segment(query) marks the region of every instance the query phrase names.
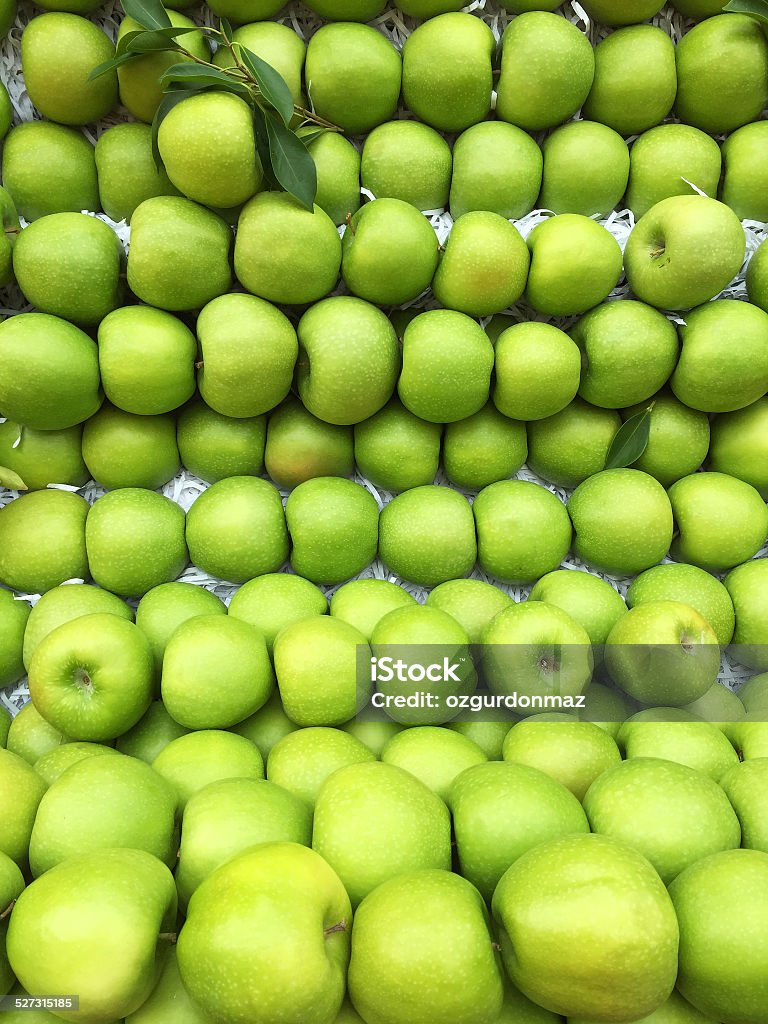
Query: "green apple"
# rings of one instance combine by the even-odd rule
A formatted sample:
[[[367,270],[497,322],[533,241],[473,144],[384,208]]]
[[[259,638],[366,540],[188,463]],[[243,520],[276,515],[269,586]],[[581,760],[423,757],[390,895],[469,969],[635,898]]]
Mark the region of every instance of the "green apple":
[[[630,166],[630,155],[626,144],[618,133],[595,118],[591,121],[587,120],[572,121],[556,129],[547,138],[542,147],[544,160],[542,186],[538,206],[557,214],[570,213],[591,216],[598,214],[605,216],[619,204],[626,191]]]
[[[23,868],[27,866],[29,843],[38,806],[47,787],[42,778],[20,757],[2,748],[0,752],[0,782],[3,792],[13,796],[9,799],[4,799],[0,807],[0,851]]]
[[[115,848],[144,850],[170,866],[175,866],[177,843],[175,832],[176,796],[170,785],[142,761],[122,754],[88,757],[72,765],[46,792],[39,806],[30,841],[29,857],[32,875],[39,876],[68,859],[101,850]]]
[[[763,983],[763,951],[768,943],[766,893],[768,878],[768,854],[755,850],[731,850],[712,855],[691,866],[669,888],[680,925],[680,967],[678,986],[681,993],[700,1011],[726,1024],[758,1024],[768,1013],[767,997]]]
[[[150,125],[136,122],[129,122],[111,125],[99,136],[94,153],[98,178],[98,192],[101,206],[106,214],[115,222],[123,220],[129,223],[136,208],[147,199],[163,195],[178,195],[178,191],[171,183],[163,166],[156,167],[152,153],[152,131]],[[83,209],[95,209],[93,205],[85,204]]]
[[[252,295],[231,294],[220,296],[205,306],[198,317],[196,329],[203,363],[198,372],[198,385],[203,401],[221,415],[241,418],[257,416],[277,406],[288,395],[298,352],[296,333],[288,318],[269,303]]]
[[[512,980],[526,996],[556,1013],[598,1021],[638,1019],[649,1015],[671,995],[677,971],[678,928],[672,903],[660,878],[643,856],[621,843],[605,836],[575,835],[554,839],[525,853],[505,872],[493,896],[493,914],[499,928],[502,957]]]
[[[706,721],[713,723],[724,732],[728,739],[734,743],[737,731],[737,724],[746,717],[746,709],[739,696],[724,683],[718,681],[699,699],[684,706],[684,710],[690,711]]]
[[[188,729],[223,729],[244,720],[264,705],[274,690],[275,681],[264,635],[251,625],[234,617],[216,614],[196,616],[182,623],[172,634],[165,649],[162,665],[162,699],[171,717]]]
[[[86,614],[109,613],[130,621],[133,621],[133,610],[122,600],[109,592],[90,585],[78,583],[72,583],[56,587],[42,596],[32,609],[24,635],[23,658],[25,667],[29,669],[34,652],[42,640],[58,626]]]
[[[579,713],[579,720],[592,722],[607,732],[616,741],[621,727],[634,709],[634,703],[619,690],[612,686],[604,685],[600,683],[592,682],[586,689],[584,695],[585,699],[584,708]]]
[[[302,304],[318,301],[334,289],[338,277],[341,260],[341,242],[334,223],[316,204],[311,212],[286,192],[263,192],[253,197],[243,208],[238,220],[234,256],[235,273],[246,290],[271,302],[282,304]],[[269,238],[282,238],[281,256],[268,255]]]
[[[314,161],[317,180],[316,205],[326,212],[336,226],[342,225],[359,210],[361,204],[360,177],[361,155],[354,145],[338,133],[329,131],[313,137],[307,147]],[[308,132],[313,132],[310,125]]]
[[[537,769],[563,785],[580,801],[595,780],[622,760],[615,741],[607,732],[591,722],[562,720],[552,721],[531,719],[514,724],[505,738],[503,749],[503,761]]]
[[[302,105],[302,75],[306,52],[306,43],[300,34],[290,25],[267,20],[260,21],[250,18],[251,23],[243,25],[232,33],[232,41],[238,43],[270,65],[283,79],[290,89],[295,103]],[[231,50],[223,45],[217,49],[214,55],[214,65],[231,70],[236,66]]]
[[[350,220],[342,241],[342,278],[351,293],[380,306],[402,305],[417,298],[430,286],[438,264],[438,244],[434,229],[427,218],[410,204],[398,199],[382,198],[365,204]]]
[[[307,48],[305,74],[309,99],[315,112],[353,135],[364,134],[391,118],[395,114],[400,93],[402,70],[400,55],[389,39],[371,26],[351,23],[323,25],[311,38]]]
[[[332,424],[319,419],[305,408],[301,401],[294,397],[290,397],[271,413],[268,424],[264,460],[268,475],[278,486],[290,489],[311,478],[326,476],[352,476],[354,471],[353,431],[349,425]]]
[[[476,886],[484,898],[489,902],[500,879],[510,865],[530,849],[562,835],[588,831],[587,819],[577,799],[565,786],[542,771],[527,765],[505,761],[482,764],[466,769],[454,781],[447,801],[452,813],[460,873]]]
[[[665,384],[675,369],[680,351],[676,327],[657,310],[640,302],[625,300],[603,304],[582,317],[569,333],[581,351],[581,378],[579,393],[584,400],[596,406],[611,408],[622,408],[648,399]]]
[[[720,199],[734,210],[741,219],[763,221],[768,215],[768,208],[763,197],[763,191],[768,182],[764,179],[763,158],[768,140],[762,123],[758,121],[741,127],[731,134],[723,144],[722,150],[724,165],[724,174],[721,188]]]
[[[534,209],[541,185],[543,164],[542,153],[535,141],[523,130],[513,125],[497,121],[485,121],[468,128],[454,142],[449,206],[452,217],[456,220],[469,212],[481,210],[493,212],[507,219],[521,219]]]
[[[211,783],[192,796],[184,810],[183,827],[176,878],[181,904],[186,907],[195,890],[219,867],[251,847],[265,843],[296,843],[306,846],[311,844],[312,815],[301,799],[277,785],[263,780],[230,778]]]
[[[46,783],[49,788],[71,767],[84,760],[105,754],[113,754],[117,751],[111,746],[83,741],[73,741],[64,743],[51,749],[40,757],[34,764],[34,770]]]
[[[189,198],[206,205],[223,209],[238,206],[252,197],[262,184],[263,172],[256,149],[252,110],[242,98],[229,92],[208,91],[191,95],[168,111],[160,124],[157,139],[158,151],[172,185]],[[130,71],[136,71],[137,64],[133,61]],[[189,47],[189,42],[183,40],[183,45]]]
[[[271,655],[277,634],[286,626],[312,616],[325,614],[328,609],[328,601],[320,589],[308,580],[296,575],[283,573],[268,573],[247,582],[234,593],[229,605],[229,616],[242,620],[257,628],[264,637]]]
[[[166,866],[144,850],[110,849],[80,855],[63,862],[33,882],[17,900],[8,930],[7,950],[12,969],[26,990],[38,996],[57,996],[72,988],[79,996],[79,1010],[59,1010],[64,1019],[103,1024],[132,1013],[147,999],[156,982],[176,923],[177,897],[172,875]],[[60,921],[77,922],[77,927],[61,928]]]
[[[530,261],[530,257],[524,241],[515,225],[496,213],[478,210],[465,213],[454,223],[432,284],[433,294],[442,306],[476,317],[483,317],[500,312],[516,303],[524,292]]]
[[[83,580],[89,576],[85,547],[85,524],[89,509],[87,503],[80,495],[60,490],[41,490],[18,497],[0,508],[0,581],[16,591],[41,594],[69,580]]]
[[[759,494],[751,485],[721,473],[694,473],[678,481],[670,488],[669,495],[677,528],[677,535],[672,546],[673,557],[715,572],[725,571],[752,558],[763,545],[768,534],[768,509]]]
[[[188,564],[189,555],[185,538],[185,515],[183,509],[170,499],[155,492],[139,488],[124,488],[99,497],[89,511],[85,529],[85,539],[90,571],[94,581],[104,588],[124,597],[140,597],[159,584],[175,580]]]
[[[3,920],[0,924],[0,994],[4,995],[10,990],[14,983],[14,976],[10,968],[6,954],[5,941],[8,924],[6,919],[25,886],[25,880],[17,864],[4,853],[0,852],[0,907],[2,907]]]
[[[13,718],[6,741],[6,749],[22,758],[33,767],[41,756],[67,742],[67,738],[57,729],[51,725],[42,717],[32,701],[28,701]]]
[[[723,6],[719,0],[674,0],[672,7],[687,18],[690,18],[698,21],[721,13]]]
[[[658,13],[663,5],[659,0],[585,0],[584,8],[590,18],[603,25],[612,26],[619,26],[630,25],[649,20]]]
[[[147,199],[135,209],[131,222],[131,240],[127,268],[127,282],[132,292],[144,303],[164,310],[185,312],[200,309],[214,298],[229,291],[232,284],[230,253],[232,242],[231,228],[220,216],[184,197],[160,196]]]
[[[23,645],[31,611],[30,605],[25,601],[16,599],[9,591],[0,590],[0,689],[12,685],[24,676],[25,670],[23,655]]]
[[[124,260],[123,248],[117,236],[108,225],[94,217],[79,213],[57,213],[40,218],[19,233],[13,249],[13,274],[26,299],[42,313],[56,315],[85,327],[93,327],[120,304],[122,287],[120,282],[121,266]],[[87,279],[89,288],[83,291],[81,284]]]
[[[768,757],[768,725],[765,712],[762,708],[748,712],[741,721],[734,723],[730,731],[731,742],[738,752],[739,760],[746,761]]]
[[[171,718],[161,700],[154,700],[140,720],[130,729],[116,740],[116,749],[122,753],[152,764],[161,751],[172,741],[181,736],[186,735],[189,731]],[[35,770],[40,770],[39,761]]]
[[[559,1015],[545,1009],[527,998],[507,980],[505,984],[505,994],[502,1012],[495,1024],[561,1024],[563,1018]],[[502,0],[506,7],[511,8],[521,0]],[[522,0],[523,3],[530,2],[544,3],[544,0]]]
[[[400,356],[397,336],[394,329],[382,311],[361,299],[349,296],[335,296],[311,307],[301,318],[298,329],[300,351],[296,374],[298,393],[309,412],[328,423],[339,424],[353,424],[368,418],[384,406],[393,393],[399,372]],[[314,261],[317,254],[313,247],[311,254]]]
[[[370,653],[365,636],[355,627],[340,619],[324,615],[315,615],[285,626],[277,636],[274,646],[274,664],[280,693],[286,715],[299,726],[338,725],[351,720],[367,698],[362,686],[358,686],[358,664],[368,664]]]
[[[575,530],[574,553],[583,561],[606,572],[622,576],[633,575],[661,561],[669,551],[673,533],[672,509],[664,489],[653,477],[634,469],[612,469],[596,474],[580,484],[569,498],[567,506]]]
[[[558,497],[541,485],[523,480],[507,480],[489,485],[478,494],[473,505],[478,542],[478,564],[484,572],[506,583],[531,584],[559,566],[570,550],[572,537],[571,523],[564,504]]]
[[[441,135],[429,126],[413,120],[395,120],[378,126],[366,136],[363,146],[360,174],[362,185],[378,198],[396,198],[410,203],[421,211],[439,210],[447,206],[452,174],[452,157],[450,148]]]
[[[189,58],[179,53],[156,51],[150,49],[140,57],[120,65],[117,70],[120,98],[121,103],[135,119],[151,124],[163,99],[164,87],[161,77],[169,68],[180,63],[191,63]],[[185,30],[177,38],[181,45],[200,60],[210,60],[210,48],[204,35],[188,17],[171,9],[168,13],[169,24],[175,28]],[[128,41],[129,33],[143,30],[143,26],[132,17],[126,15],[120,22],[117,39],[122,48]],[[207,110],[221,116],[222,122],[229,114],[230,126],[233,119],[225,104],[219,105],[214,101]],[[216,154],[209,152],[204,154],[198,149],[196,155],[199,160],[215,158]],[[235,171],[231,165],[222,172],[231,177]],[[168,7],[188,7],[185,0],[181,3],[175,2]],[[198,142],[193,136],[189,139],[191,148]],[[221,148],[221,141],[214,137],[212,142]],[[207,109],[198,107],[201,113]],[[222,174],[221,168],[215,168]]]
[[[764,498],[768,498],[768,474],[765,469],[768,462],[768,448],[766,442],[768,423],[768,400],[761,398],[742,409],[716,416],[712,424],[711,446],[709,452],[709,468],[716,472],[721,472],[745,481],[755,487]]]
[[[760,671],[768,670],[768,635],[766,631],[766,611],[768,604],[768,562],[762,559],[755,559],[733,569],[726,577],[724,583],[735,609],[736,623],[731,652],[739,663]]]
[[[267,419],[265,415],[242,418],[236,418],[223,415],[210,408],[201,399],[188,404],[180,411],[177,422],[177,441],[182,464],[192,473],[210,484],[231,476],[261,475],[264,470],[264,459],[267,431]]]
[[[206,878],[192,896],[186,922],[180,933],[176,952],[183,985],[199,1008],[223,1023],[247,1019],[254,1024],[267,1024],[280,1018],[311,1024],[332,1024],[342,1004],[349,953],[351,916],[350,902],[336,873],[316,854],[299,844],[280,842],[255,846],[226,863]]]
[[[593,783],[585,797],[584,806],[592,831],[622,841],[646,857],[658,872],[663,882],[668,885],[686,868],[711,854],[739,847],[741,840],[740,825],[726,795],[717,783],[707,776],[683,765],[659,759],[630,759],[608,770]]]
[[[97,348],[92,339],[77,327],[60,318],[44,313],[22,313],[5,320],[0,326],[0,405],[6,417],[27,427],[39,430],[61,430],[85,421],[99,409],[103,397],[100,389]]]
[[[422,726],[406,729],[394,736],[385,747],[381,755],[381,761],[405,769],[418,778],[446,802],[454,780],[466,770],[476,765],[487,762],[487,756],[473,741],[457,732],[435,726]]]
[[[80,131],[47,121],[34,120],[15,125],[4,139],[3,162],[3,184],[11,196],[20,216],[30,221],[51,213],[95,210],[100,206],[93,144]]]
[[[390,571],[403,579],[424,586],[435,586],[448,580],[467,576],[475,564],[477,553],[475,527],[471,506],[463,495],[448,488],[435,485],[415,488],[398,495],[383,508],[379,521],[379,555]]]
[[[317,799],[314,818],[313,847],[339,875],[354,907],[381,883],[407,872],[431,868],[450,870],[450,816],[444,802],[412,774],[393,765],[375,761],[350,765],[339,769],[326,781]]]
[[[286,503],[285,516],[292,543],[291,564],[296,572],[316,584],[335,584],[355,576],[368,567],[376,557],[378,534],[379,508],[373,495],[364,487],[356,482],[335,477],[324,477],[305,481],[292,491]]]
[[[445,425],[443,437],[443,468],[446,476],[451,483],[463,490],[479,490],[489,484],[514,476],[524,463],[527,456],[527,441],[525,424],[501,413],[493,402],[489,402],[472,416]],[[495,368],[498,375],[498,360]]]
[[[617,741],[626,759],[641,758],[658,758],[679,763],[695,769],[718,781],[728,769],[740,761],[735,749],[721,730],[711,723],[696,719],[694,714],[675,708],[659,708],[641,712],[631,717],[621,728]]]
[[[682,477],[694,472],[700,468],[706,457],[710,441],[710,425],[707,415],[697,410],[690,409],[671,394],[659,392],[650,403],[646,401],[621,411],[625,420],[650,409],[650,426],[648,443],[643,453],[631,466],[656,478],[666,488]]]
[[[136,612],[136,623],[149,642],[153,657],[156,677],[159,679],[163,664],[163,658],[170,639],[179,627],[193,617],[202,616],[226,615],[226,608],[221,599],[212,592],[193,584],[177,582],[168,582],[160,585],[147,592],[139,602]]]
[[[630,154],[630,170],[628,188],[625,201],[637,220],[660,201],[678,195],[695,195],[697,189],[714,199],[717,195],[721,171],[721,153],[716,141],[699,129],[683,124],[663,124],[644,133],[633,143]]]
[[[366,720],[359,717],[341,725],[343,730],[361,741],[379,760],[384,748],[394,735],[398,734],[404,727],[397,723],[388,720]]]
[[[595,72],[595,57],[591,43],[576,25],[554,13],[534,11],[522,14],[510,21],[504,33],[502,43],[501,73],[497,86],[496,116],[530,132],[551,128],[571,118],[584,103],[592,85]]]
[[[200,790],[212,783],[225,779],[264,779],[264,762],[258,748],[249,740],[242,736],[219,730],[203,730],[183,735],[173,740],[163,748],[152,763],[152,768],[172,786],[177,796],[179,809],[183,811],[189,799]]]
[[[137,416],[106,404],[83,426],[82,441],[82,453],[91,478],[102,487],[110,490],[125,487],[158,489],[170,481],[179,471],[181,466],[176,437],[176,419],[171,416]],[[114,456],[116,451],[120,451],[120,462],[116,463]]]
[[[660,309],[686,310],[707,302],[723,290],[740,270],[745,254],[744,230],[737,216],[725,205],[705,196],[674,196],[660,201],[638,220],[630,235],[624,254],[625,269],[629,286],[638,298]]]
[[[593,645],[600,646],[604,644],[612,628],[626,613],[627,609],[623,598],[608,582],[588,572],[576,572],[566,569],[558,569],[542,576],[531,589],[528,600],[541,601],[559,608],[567,614],[586,631]]]
[[[661,123],[672,110],[677,89],[677,78],[675,62],[675,47],[666,30],[650,25],[634,25],[621,28],[602,39],[595,48],[595,73],[594,82],[583,108],[583,116],[608,126],[625,137],[639,134]]]
[[[682,350],[679,362],[671,377],[670,384],[676,396],[688,406],[708,413],[731,412],[745,407],[760,399],[768,388],[768,313],[748,302],[723,299],[702,306],[691,311],[681,329]]]
[[[675,111],[680,120],[711,134],[727,132],[758,119],[768,96],[768,44],[759,24],[745,14],[739,14],[734,17],[720,15],[706,20],[685,33],[676,50],[678,88]]]
[[[0,426],[0,464],[20,477],[28,490],[42,490],[55,483],[65,484],[79,488],[88,482],[89,474],[81,453],[82,428],[79,424],[63,430],[35,430],[6,419]]]
[[[720,649],[716,633],[708,621],[692,607],[677,600],[649,600],[635,606],[615,624],[607,639],[605,653],[606,666],[612,679],[624,692],[648,705],[680,707],[701,698],[716,681],[720,666]]]
[[[627,604],[632,608],[649,602],[672,601],[688,605],[700,614],[713,628],[719,644],[724,647],[729,644],[733,635],[735,621],[733,604],[730,596],[723,584],[714,576],[695,566],[684,564],[663,564],[649,569],[638,576],[632,583],[627,593]]]
[[[619,243],[605,227],[590,218],[577,214],[562,214],[545,219],[533,229],[527,240],[531,256],[531,266],[525,293],[527,301],[537,312],[553,316],[569,316],[586,312],[606,299],[620,279],[622,268],[622,257]]]
[[[346,732],[335,728],[311,727],[297,730],[280,739],[270,750],[267,768],[267,776],[270,781],[293,795],[313,810],[319,793],[326,780],[337,770],[347,765],[377,760],[373,752],[358,739]]]
[[[376,486],[391,492],[399,492],[417,486],[430,484],[434,481],[439,467],[442,426],[438,423],[428,422],[405,408],[398,398],[393,397],[389,403],[371,417],[354,426],[354,458],[360,474]],[[409,355],[416,357],[412,347]]]
[[[126,1017],[127,1024],[209,1024],[209,1019],[197,1005],[193,1003],[182,982],[179,972],[175,948],[171,947],[167,953],[159,980],[146,1001],[133,1013]]]
[[[192,562],[207,574],[236,583],[243,583],[259,575],[279,569],[288,556],[289,542],[282,502],[279,492],[268,480],[252,477],[233,477],[222,479],[200,494],[187,515],[186,538]]]
[[[516,697],[516,703],[511,709],[522,715],[528,715],[539,710],[557,708],[561,702],[581,695],[590,681],[593,667],[593,654],[588,634],[575,620],[559,608],[541,601],[533,601],[509,606],[496,615],[482,633],[483,659],[482,670],[493,692]]]
[[[85,125],[105,118],[117,104],[117,79],[114,69],[94,79],[91,74],[99,65],[115,57],[114,43],[99,26],[83,17],[70,13],[52,12],[33,17],[24,28],[21,49],[21,63],[26,90],[30,99],[42,116],[49,120],[68,125]],[[52,64],[58,69],[55,75],[50,74]]]
[[[487,23],[461,12],[449,12],[429,19],[408,35],[403,48],[402,90],[405,106],[421,121],[442,132],[458,132],[486,119],[491,107],[493,83],[492,62],[497,42]]]
[[[141,415],[163,414],[179,408],[192,396],[195,389],[195,361],[198,347],[195,337],[183,322],[168,312],[148,306],[136,305],[121,308],[108,315],[99,325],[98,336],[99,367],[106,396],[113,405],[130,413]]]
[[[152,694],[152,653],[144,634],[131,622],[111,613],[93,613],[68,621],[54,629],[37,645],[29,667],[30,694],[37,708],[49,723],[72,739],[98,741],[114,739],[136,724],[149,707]]]
[[[529,451],[527,463],[532,472],[559,487],[571,488],[604,469],[606,458],[612,442],[621,425],[621,419],[615,411],[592,406],[577,397],[560,412],[526,425]]]
[[[232,726],[229,732],[235,732],[239,735],[244,736],[257,746],[265,762],[274,744],[300,727],[286,715],[279,690],[275,690],[262,708],[249,718]]]
[[[768,852],[768,828],[766,828],[766,802],[768,771],[768,758],[758,758],[739,763],[725,773],[720,780],[720,784],[738,817],[741,827],[741,846],[747,849],[754,849]]]
[[[494,951],[488,912],[477,890],[464,879],[448,871],[422,870],[389,879],[366,898],[355,914],[349,975],[350,999],[369,1024],[397,1024],[401,1022],[432,1019],[469,1022],[497,1021],[503,997],[501,969]],[[424,985],[425,976],[431,979],[429,987]]]
[[[748,713],[759,713],[765,710],[768,714],[768,673],[761,673],[751,677],[738,689],[738,695]]]
[[[447,580],[430,591],[426,602],[427,606],[436,608],[451,615],[465,630],[471,643],[480,643],[483,632],[497,614],[513,603],[511,597],[499,588],[485,581],[474,579]]]
[[[494,403],[501,413],[513,419],[527,421],[544,419],[561,411],[573,400],[578,390],[581,370],[581,356],[577,346],[566,333],[551,324],[534,321],[517,323],[501,332],[495,346],[495,384],[492,397]]]
[[[416,600],[410,593],[395,583],[382,579],[373,578],[352,580],[333,592],[330,603],[330,615],[344,621],[358,629],[369,642],[376,626],[386,614],[397,608],[414,606]]]
[[[416,416],[433,423],[453,422],[471,416],[482,408],[488,399],[494,360],[493,347],[485,332],[465,313],[447,309],[436,309],[420,313],[408,325],[404,333],[402,347],[403,365],[398,384],[398,394],[404,406]]]

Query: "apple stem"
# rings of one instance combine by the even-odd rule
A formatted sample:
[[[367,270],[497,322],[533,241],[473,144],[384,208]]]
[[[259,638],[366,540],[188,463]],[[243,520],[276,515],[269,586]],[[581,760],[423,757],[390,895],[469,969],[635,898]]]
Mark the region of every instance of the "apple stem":
[[[160,941],[161,940],[169,942],[171,944],[177,943],[178,933],[174,932],[167,932],[165,933],[159,933],[158,937]]]
[[[325,929],[324,933],[324,937],[328,937],[333,934],[346,931],[347,926],[347,922],[343,919],[341,921]]]
[[[0,921],[5,920],[11,913],[15,905],[16,901],[14,898],[10,903],[0,914]]]
[[[205,363],[202,360],[195,362],[194,366],[196,370],[199,370],[203,368],[204,364]]]

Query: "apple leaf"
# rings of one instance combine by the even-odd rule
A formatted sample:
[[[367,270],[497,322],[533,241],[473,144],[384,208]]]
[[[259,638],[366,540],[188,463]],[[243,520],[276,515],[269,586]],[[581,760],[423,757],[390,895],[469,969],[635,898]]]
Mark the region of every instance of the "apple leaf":
[[[605,469],[625,468],[636,462],[644,453],[648,444],[650,434],[651,406],[627,419],[618,430],[611,444],[606,458]]]
[[[269,111],[262,111],[266,129],[272,173],[280,186],[310,211],[312,211],[317,188],[317,174],[314,160],[301,140]]]
[[[254,53],[242,46],[238,46],[238,52],[241,60],[257,84],[263,100],[278,113],[283,122],[287,127],[293,117],[294,109],[293,97],[287,84],[280,74],[272,67]]]
[[[27,485],[20,476],[10,469],[0,466],[0,485],[9,489],[19,491],[28,491]]]
[[[219,90],[229,91],[246,98],[250,98],[250,92],[248,88],[243,82],[239,82],[225,71],[213,67],[209,68],[190,62],[186,62],[173,65],[165,70],[160,77],[160,82],[164,85],[179,85],[185,88],[194,87],[198,89],[213,87]]]
[[[95,80],[102,75],[113,71],[124,64],[134,60],[140,55],[136,53],[124,52],[119,55],[104,62],[98,65],[92,69],[88,76],[89,81]]]
[[[308,147],[318,138],[330,130],[320,125],[308,125],[299,129],[297,133],[303,144]]]
[[[229,45],[232,41],[234,32],[233,27],[229,19],[222,17],[220,20],[219,25],[221,33],[225,40]]]
[[[749,15],[764,23],[768,23],[768,0],[730,0],[723,8],[723,13],[737,13]]]
[[[180,48],[175,38],[197,30],[197,26],[190,27],[182,26],[173,26],[168,29],[130,33],[123,38],[127,40],[124,50],[127,52],[140,54],[161,51],[174,51]]]
[[[167,12],[159,0],[122,0],[122,5],[126,15],[130,17],[145,29],[150,30],[164,29],[171,26],[171,22]]]

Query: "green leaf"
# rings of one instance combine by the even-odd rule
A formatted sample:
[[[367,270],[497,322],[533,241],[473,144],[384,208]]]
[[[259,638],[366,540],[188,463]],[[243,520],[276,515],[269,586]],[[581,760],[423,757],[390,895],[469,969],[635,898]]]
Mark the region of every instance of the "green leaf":
[[[286,126],[290,123],[294,112],[294,106],[293,97],[289,88],[282,76],[272,67],[254,53],[236,43],[240,58],[258,85],[262,97],[278,114]]]
[[[0,466],[0,485],[9,489],[19,491],[26,491],[29,489],[22,478],[18,476],[15,472],[5,467]]]
[[[317,175],[314,160],[301,140],[288,128],[268,111],[264,112],[272,171],[277,182],[286,192],[293,196],[310,211],[312,211],[317,188]]]
[[[253,110],[253,119],[257,151],[262,167],[267,185],[274,190],[280,187],[274,175],[271,162],[271,156],[269,146],[269,137],[266,124],[266,112],[259,106],[255,106]]]
[[[224,71],[217,68],[206,68],[192,62],[187,62],[171,65],[160,77],[160,82],[165,85],[170,84],[186,84],[207,88],[211,87],[235,93],[240,96],[250,98],[250,91],[244,83],[237,80]]]
[[[311,124],[309,125],[300,127],[296,133],[304,145],[308,147],[318,138],[330,130],[320,125]]]
[[[143,31],[139,33],[129,33],[130,38],[124,48],[126,52],[141,54],[162,51],[176,51],[181,49],[176,37],[195,31],[197,27],[174,26],[168,29],[153,31]]]
[[[167,12],[159,0],[122,0],[122,5],[125,13],[145,29],[154,30],[166,28],[171,26],[171,22]]]
[[[121,54],[96,66],[89,74],[88,81],[94,80],[102,75],[113,71],[122,65],[136,59],[141,55],[133,53],[121,53]]]
[[[234,32],[233,27],[229,19],[222,17],[219,24],[220,31],[227,43],[231,43]]]
[[[749,15],[765,23],[768,23],[768,4],[767,0],[731,0],[723,8],[723,12],[728,13],[739,13]]]
[[[636,462],[644,453],[649,441],[652,406],[634,415],[625,421],[617,432],[611,444],[606,458],[605,469],[625,468]]]

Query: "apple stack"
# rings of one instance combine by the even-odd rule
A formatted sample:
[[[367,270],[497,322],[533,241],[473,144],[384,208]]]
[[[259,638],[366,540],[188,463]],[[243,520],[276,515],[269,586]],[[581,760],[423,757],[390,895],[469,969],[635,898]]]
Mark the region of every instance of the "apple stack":
[[[205,4],[86,0],[0,0],[0,211],[0,864],[0,1011],[14,1024],[768,1024],[768,120],[768,0],[580,0],[399,0],[212,0]]]

